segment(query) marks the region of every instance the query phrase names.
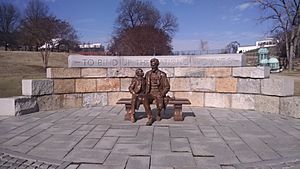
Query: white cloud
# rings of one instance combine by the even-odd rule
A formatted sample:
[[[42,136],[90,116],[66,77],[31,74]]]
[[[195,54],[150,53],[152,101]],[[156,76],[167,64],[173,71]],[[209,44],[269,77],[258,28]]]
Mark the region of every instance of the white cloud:
[[[247,2],[236,6],[235,9],[237,9],[241,11],[243,11],[253,7],[258,4],[256,3],[251,2]]]

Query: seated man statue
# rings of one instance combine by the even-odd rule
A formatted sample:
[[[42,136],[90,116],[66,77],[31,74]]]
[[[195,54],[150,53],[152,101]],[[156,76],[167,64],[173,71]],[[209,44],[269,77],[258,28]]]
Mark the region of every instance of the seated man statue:
[[[147,72],[145,76],[146,80],[146,90],[145,92],[146,96],[143,102],[145,109],[146,112],[148,116],[148,120],[146,124],[147,125],[151,125],[153,122],[152,116],[152,112],[150,106],[150,102],[151,104],[154,100],[155,101],[157,109],[157,115],[156,120],[159,121],[161,120],[161,112],[163,108],[166,108],[166,104],[165,101],[166,95],[170,89],[170,86],[166,73],[158,69],[159,64],[159,60],[155,58],[154,58],[150,60],[151,70]]]
[[[145,96],[145,92],[146,82],[144,77],[144,73],[142,69],[138,68],[135,73],[136,74],[134,78],[133,78],[129,87],[129,90],[132,95],[131,104],[131,109],[129,114],[130,116],[130,121],[134,123],[136,121],[135,116],[135,109],[138,109],[141,102],[143,102]],[[148,118],[150,118],[149,116]]]

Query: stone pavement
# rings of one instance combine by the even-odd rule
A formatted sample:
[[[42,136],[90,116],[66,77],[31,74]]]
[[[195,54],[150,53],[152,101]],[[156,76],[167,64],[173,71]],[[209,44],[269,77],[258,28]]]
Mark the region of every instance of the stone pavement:
[[[164,113],[162,121],[156,122],[151,126],[145,126],[146,120],[144,110],[138,110],[137,115],[138,121],[134,124],[123,120],[125,112],[123,106],[104,106],[106,107],[85,108],[42,112],[15,117],[0,117],[0,169],[5,168],[56,168],[79,169],[169,169],[240,169],[244,168],[269,169],[281,168],[290,169],[300,168],[300,120],[273,114],[269,114],[243,110],[193,107],[184,107],[184,122],[173,121],[170,108]]]

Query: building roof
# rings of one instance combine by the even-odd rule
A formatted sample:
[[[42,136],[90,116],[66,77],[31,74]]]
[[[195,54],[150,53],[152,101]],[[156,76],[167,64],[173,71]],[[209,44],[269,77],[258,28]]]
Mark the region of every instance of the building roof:
[[[268,54],[269,52],[270,51],[266,48],[260,48],[258,51],[259,54]]]

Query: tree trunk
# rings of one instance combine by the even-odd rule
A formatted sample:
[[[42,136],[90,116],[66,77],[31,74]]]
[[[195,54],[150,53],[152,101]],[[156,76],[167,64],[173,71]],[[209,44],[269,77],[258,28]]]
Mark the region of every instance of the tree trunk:
[[[48,61],[50,53],[50,51],[47,51],[45,57],[44,69],[46,70],[48,66]]]
[[[292,41],[290,44],[290,52],[289,50],[290,54],[289,67],[289,71],[292,71],[293,70],[294,62],[293,61],[295,57],[294,49],[294,45]]]
[[[287,59],[287,62],[289,63],[287,63],[289,71],[291,70],[290,63],[291,58],[289,57],[291,56],[290,53],[290,45],[287,31],[285,34],[286,51],[287,57],[286,55]]]
[[[44,49],[46,50],[41,50],[42,61],[43,63],[43,67],[45,70],[45,72],[48,66],[48,59],[50,54],[50,50],[46,48]]]
[[[299,57],[300,53],[299,54],[300,50],[299,51],[300,47],[300,25],[297,25],[296,31],[296,35],[294,43],[295,57]]]

